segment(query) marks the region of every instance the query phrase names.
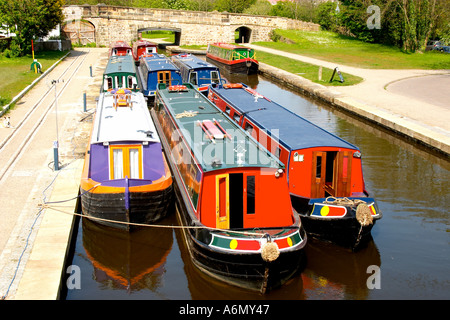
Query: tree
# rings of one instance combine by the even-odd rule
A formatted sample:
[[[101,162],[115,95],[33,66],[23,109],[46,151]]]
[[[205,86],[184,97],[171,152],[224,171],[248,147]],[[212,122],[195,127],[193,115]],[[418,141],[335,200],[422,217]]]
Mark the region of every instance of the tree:
[[[215,9],[219,11],[220,12],[224,11],[232,13],[241,13],[247,8],[254,4],[257,0],[217,0],[215,3]]]
[[[17,34],[13,41],[18,45],[20,56],[31,51],[31,40],[45,36],[59,24],[63,22],[64,17],[62,11],[62,7],[64,4],[64,0],[0,0],[0,23],[9,26],[11,32]]]

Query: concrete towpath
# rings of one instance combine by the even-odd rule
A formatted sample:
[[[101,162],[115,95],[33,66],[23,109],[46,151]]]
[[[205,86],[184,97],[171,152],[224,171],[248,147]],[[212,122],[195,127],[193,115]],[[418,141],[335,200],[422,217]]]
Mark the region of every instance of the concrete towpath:
[[[7,300],[51,300],[58,299],[60,282],[63,274],[64,259],[70,245],[69,240],[72,228],[74,210],[79,187],[84,155],[88,141],[94,111],[104,67],[107,60],[107,49],[99,48],[83,48],[74,50],[22,97],[8,114],[11,118],[12,128],[0,128],[0,157],[2,161],[0,183],[2,206],[0,213],[0,298]],[[60,168],[56,172],[53,168],[54,152],[53,143],[55,136],[60,136],[59,156]],[[57,88],[59,93],[57,104],[54,103],[54,89],[47,94],[52,79],[60,79]],[[87,97],[87,109],[83,111],[83,92]],[[8,160],[17,151],[17,156],[12,161]],[[94,77],[90,76],[90,66],[93,68]],[[61,202],[50,207],[45,204]],[[55,127],[60,127],[56,135]]]
[[[440,70],[406,70],[366,69],[343,65],[255,45],[251,44],[244,44],[248,47],[293,59],[332,69],[338,66],[340,71],[358,76],[364,79],[361,83],[352,86],[328,87],[308,81],[298,81],[304,84],[305,90],[329,102],[333,105],[349,111],[429,147],[434,149],[448,156],[450,155],[450,69]],[[273,72],[272,68],[264,64],[260,64],[261,72]],[[294,82],[299,76],[285,72],[287,78]]]

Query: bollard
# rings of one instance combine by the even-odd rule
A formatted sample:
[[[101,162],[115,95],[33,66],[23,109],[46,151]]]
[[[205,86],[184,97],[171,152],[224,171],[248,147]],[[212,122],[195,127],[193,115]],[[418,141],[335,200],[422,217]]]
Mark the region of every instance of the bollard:
[[[58,141],[54,141],[53,143],[54,157],[54,170],[57,171],[59,170],[59,166],[58,151]]]
[[[90,67],[90,77],[93,77],[92,69],[92,65],[90,65],[89,69]]]
[[[83,95],[83,112],[86,112],[87,106],[86,96],[86,92],[84,92]]]

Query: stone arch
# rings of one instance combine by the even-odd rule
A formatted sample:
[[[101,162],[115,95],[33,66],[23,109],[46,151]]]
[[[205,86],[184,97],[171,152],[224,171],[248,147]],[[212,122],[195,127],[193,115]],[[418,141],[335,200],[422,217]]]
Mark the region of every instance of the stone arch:
[[[180,45],[181,33],[181,28],[161,27],[143,27],[145,28],[139,28],[138,31],[137,29],[138,35],[143,32],[148,31],[162,30],[163,31],[170,31],[174,32],[175,36],[175,38],[174,43],[170,44],[164,44],[167,45],[176,45],[176,46]]]
[[[61,31],[62,35],[69,39],[73,43],[80,43],[83,45],[90,43],[96,43],[96,34],[95,36],[96,30],[95,25],[89,21],[82,19],[74,20],[69,20],[64,23],[61,27]]]
[[[245,26],[242,26],[237,28],[236,27],[235,31],[239,31],[239,35],[238,36],[235,40],[236,43],[250,43],[252,33],[252,29],[249,28]]]

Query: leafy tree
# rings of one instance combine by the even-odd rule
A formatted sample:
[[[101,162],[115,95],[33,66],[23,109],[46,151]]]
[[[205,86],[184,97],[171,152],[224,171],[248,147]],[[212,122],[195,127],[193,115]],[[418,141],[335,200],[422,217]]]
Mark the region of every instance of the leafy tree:
[[[0,0],[0,23],[9,26],[11,32],[16,34],[14,41],[18,46],[18,50],[20,55],[24,54],[31,51],[31,40],[45,36],[59,24],[63,21],[62,7],[65,0]]]
[[[243,11],[243,13],[247,14],[256,15],[270,15],[271,9],[272,9],[272,5],[269,1],[265,0],[256,0],[256,2],[251,6]]]
[[[224,11],[232,13],[242,13],[245,9],[249,7],[257,1],[255,0],[217,0],[215,3],[215,9],[219,11],[220,12]]]

